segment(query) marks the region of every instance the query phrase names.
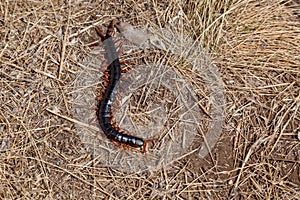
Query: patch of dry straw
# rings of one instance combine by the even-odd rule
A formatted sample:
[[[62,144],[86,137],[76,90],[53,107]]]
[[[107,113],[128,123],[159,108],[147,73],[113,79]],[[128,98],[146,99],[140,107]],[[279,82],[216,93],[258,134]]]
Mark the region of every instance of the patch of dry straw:
[[[299,199],[300,187],[299,113],[300,99],[300,37],[299,4],[295,1],[270,0],[254,1],[247,0],[221,1],[212,0],[196,1],[102,1],[0,1],[0,40],[0,163],[0,199],[104,199],[201,199],[227,199],[231,198],[248,199]],[[91,50],[89,45],[98,39],[93,29],[95,25],[106,24],[113,18],[118,18],[139,27],[163,27],[167,24],[184,25],[188,33],[202,44],[211,54],[215,63],[221,71],[227,94],[226,115],[226,123],[219,144],[205,160],[200,160],[194,155],[186,156],[169,167],[156,172],[139,174],[126,174],[110,168],[102,167],[93,156],[88,153],[78,137],[72,116],[72,92],[76,74],[83,66],[82,62]]]

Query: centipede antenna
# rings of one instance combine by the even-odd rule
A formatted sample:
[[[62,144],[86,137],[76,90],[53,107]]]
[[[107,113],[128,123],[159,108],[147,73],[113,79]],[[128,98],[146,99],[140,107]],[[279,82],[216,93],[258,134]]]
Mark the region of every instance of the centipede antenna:
[[[95,29],[97,33],[101,38],[101,39],[103,42],[106,38],[104,33],[100,27],[99,26],[95,26]]]
[[[112,35],[112,33],[114,29],[114,21],[112,20],[109,25],[107,29],[106,35],[107,37]]]

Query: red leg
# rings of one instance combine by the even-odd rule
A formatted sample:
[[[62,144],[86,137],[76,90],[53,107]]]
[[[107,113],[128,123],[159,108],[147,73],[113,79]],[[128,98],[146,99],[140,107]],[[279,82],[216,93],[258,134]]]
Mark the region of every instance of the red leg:
[[[158,140],[158,138],[152,138],[154,139],[144,140],[143,149],[143,153],[146,154],[146,145],[151,142],[155,140]]]

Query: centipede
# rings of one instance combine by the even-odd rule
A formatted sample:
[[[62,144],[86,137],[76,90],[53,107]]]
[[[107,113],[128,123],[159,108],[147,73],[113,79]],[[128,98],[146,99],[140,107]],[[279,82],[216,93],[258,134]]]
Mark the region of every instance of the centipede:
[[[157,138],[145,140],[139,137],[127,134],[123,131],[120,131],[119,127],[112,123],[113,114],[112,113],[112,105],[115,99],[118,92],[122,73],[121,66],[117,51],[113,40],[112,35],[114,28],[114,21],[112,20],[108,26],[105,34],[99,26],[95,27],[97,35],[100,36],[105,52],[105,57],[108,63],[106,73],[104,77],[106,84],[106,86],[98,99],[97,118],[99,122],[101,128],[105,136],[110,140],[119,144],[123,144],[126,146],[130,146],[136,148],[142,148],[144,153],[146,153],[146,147],[147,143],[151,142]]]

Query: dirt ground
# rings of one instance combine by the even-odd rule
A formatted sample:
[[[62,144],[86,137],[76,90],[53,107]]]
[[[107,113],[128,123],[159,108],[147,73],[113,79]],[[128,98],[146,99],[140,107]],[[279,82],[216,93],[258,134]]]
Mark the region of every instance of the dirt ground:
[[[211,0],[182,1],[178,0],[164,1],[122,1],[80,1],[9,1],[0,0],[0,7],[0,153],[0,199],[300,199],[300,16],[300,1],[278,0],[227,0],[223,1]],[[161,30],[169,26],[182,31],[205,49],[217,70],[223,83],[225,99],[224,104],[225,111],[220,138],[215,146],[205,158],[200,158],[198,148],[209,129],[212,108],[210,86],[205,86],[203,75],[193,68],[190,61],[181,60],[161,49],[138,50],[123,54],[120,59],[128,62],[129,71],[135,69],[135,64],[148,62],[165,63],[193,85],[201,118],[198,125],[196,136],[188,150],[174,158],[172,163],[154,170],[144,170],[140,172],[129,172],[103,163],[106,157],[94,152],[81,135],[78,126],[84,124],[92,127],[93,122],[85,123],[75,117],[74,107],[78,106],[74,95],[79,74],[90,65],[86,58],[93,58],[95,52],[101,55],[101,44],[94,27],[98,25],[104,29],[112,19],[126,22],[138,28],[147,28]],[[177,106],[166,88],[160,88],[142,104],[135,103],[146,97],[139,93],[131,98],[129,111],[135,124],[150,124],[147,106],[162,102],[169,114],[169,122],[162,125],[168,131],[179,116],[175,114]],[[116,151],[148,158],[155,149],[156,145],[149,145],[149,151],[144,155],[139,149],[118,147],[97,134],[90,136],[97,146],[106,142]],[[99,70],[99,80],[93,83],[97,89],[91,99],[94,103],[103,84],[102,77],[103,73]],[[164,147],[162,132],[154,142]],[[92,105],[86,105],[87,109],[96,114]]]

